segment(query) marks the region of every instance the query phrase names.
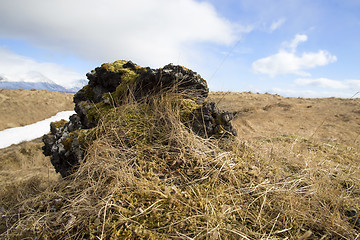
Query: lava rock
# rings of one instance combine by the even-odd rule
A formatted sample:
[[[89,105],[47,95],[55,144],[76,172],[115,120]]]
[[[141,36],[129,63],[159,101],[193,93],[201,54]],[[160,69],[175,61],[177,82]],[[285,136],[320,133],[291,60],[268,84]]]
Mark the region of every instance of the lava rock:
[[[188,98],[195,99],[198,104],[202,104],[208,96],[209,89],[208,89],[206,81],[198,74],[184,67],[170,64],[161,69],[155,70],[148,68],[141,72],[137,81],[135,90],[136,98],[139,99],[152,94],[169,91],[175,92],[181,94],[183,97]]]
[[[51,133],[43,136],[44,145],[43,149],[45,156],[51,156],[51,162],[57,171],[64,177],[71,175],[81,163],[84,157],[86,148],[86,137],[90,137],[89,131],[97,126],[99,120],[104,113],[113,107],[123,104],[122,100],[131,95],[135,101],[143,102],[158,94],[171,92],[179,95],[181,99],[188,99],[192,104],[192,109],[186,120],[186,124],[197,134],[204,137],[231,135],[236,135],[236,131],[230,123],[233,118],[233,114],[225,111],[221,111],[217,108],[215,103],[205,103],[209,90],[206,82],[200,75],[193,71],[184,67],[171,64],[159,69],[152,69],[148,67],[141,67],[130,61],[119,60],[112,63],[105,63],[91,71],[87,76],[89,83],[74,95],[75,110],[76,114],[70,117],[70,121],[66,123],[62,121],[51,124]]]
[[[230,122],[234,117],[232,112],[224,111],[220,111],[216,106],[215,102],[209,102],[211,103],[206,103],[192,113],[192,118],[190,122],[193,131],[198,135],[205,138],[210,137],[215,135],[217,136],[232,135],[236,136],[237,132]]]
[[[80,124],[79,117],[75,114],[70,117],[70,122],[68,122],[62,126],[56,126],[56,124],[52,124],[51,130],[52,128],[51,134],[44,135],[42,139],[45,145],[42,148],[45,156],[51,156],[50,160],[56,171],[60,173],[63,178],[73,173],[74,168],[78,166],[82,160],[84,156],[84,151],[81,147],[78,140],[78,135],[74,132],[80,128]]]

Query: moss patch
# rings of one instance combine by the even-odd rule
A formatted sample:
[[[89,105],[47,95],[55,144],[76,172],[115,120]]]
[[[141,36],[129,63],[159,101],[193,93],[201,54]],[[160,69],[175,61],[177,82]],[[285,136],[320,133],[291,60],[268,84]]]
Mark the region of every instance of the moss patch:
[[[144,69],[137,65],[134,65],[136,70],[123,66],[128,62],[123,60],[119,60],[112,63],[106,63],[101,66],[103,68],[110,72],[119,73],[121,74],[121,82],[117,87],[115,91],[111,93],[105,93],[103,96],[106,102],[115,104],[117,103],[126,95],[127,91],[134,87],[136,81],[139,76],[138,72],[142,69]]]
[[[127,61],[125,60],[118,60],[112,63],[105,63],[100,66],[110,72],[114,72],[116,73],[121,71],[125,68],[123,68],[123,65],[127,63]]]
[[[190,99],[181,99],[179,100],[180,114],[179,114],[181,122],[186,122],[190,120],[190,117],[193,112],[200,107],[201,107],[201,105],[196,103],[196,100]]]
[[[73,140],[73,136],[71,136],[67,138],[62,141],[63,147],[64,145],[65,150],[69,151],[71,148]]]
[[[61,119],[61,120],[53,122],[50,123],[50,125],[53,129],[53,127],[57,128],[61,128],[65,126],[64,125],[69,121],[67,121],[63,119]]]
[[[89,121],[94,123],[98,123],[101,117],[102,116],[106,114],[112,108],[110,105],[103,103],[105,102],[101,102],[96,104],[89,103],[85,103],[92,106],[88,108],[87,117]]]

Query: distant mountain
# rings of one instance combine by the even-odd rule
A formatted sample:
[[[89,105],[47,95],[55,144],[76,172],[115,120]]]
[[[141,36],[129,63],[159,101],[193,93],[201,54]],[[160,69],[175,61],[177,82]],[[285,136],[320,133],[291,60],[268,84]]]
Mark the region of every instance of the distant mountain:
[[[55,83],[45,82],[21,82],[5,81],[0,76],[0,88],[11,89],[32,89],[43,90],[52,91],[65,92],[74,93],[81,89],[83,86],[87,84],[87,81],[83,79],[79,80],[76,84],[75,87],[70,88],[66,88],[62,86]]]
[[[16,73],[0,73],[0,88],[13,89],[32,89],[63,92],[68,92],[72,93],[76,92],[80,89],[87,84],[87,80],[79,78],[78,79],[72,75],[66,78],[62,77],[57,77],[55,81],[50,77],[43,73],[38,71],[26,71],[28,72]]]
[[[78,92],[81,89],[86,85],[88,84],[88,80],[82,79],[78,80],[75,84],[74,87],[70,88],[67,88],[67,92],[74,93]]]

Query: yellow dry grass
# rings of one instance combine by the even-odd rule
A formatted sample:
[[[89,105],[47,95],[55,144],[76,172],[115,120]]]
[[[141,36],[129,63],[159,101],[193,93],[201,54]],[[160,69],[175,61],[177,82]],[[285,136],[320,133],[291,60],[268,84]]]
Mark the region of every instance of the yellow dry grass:
[[[3,232],[11,225],[12,219],[7,217],[7,211],[26,199],[33,197],[40,193],[55,182],[59,180],[60,176],[56,173],[49,160],[49,158],[44,156],[41,151],[42,143],[40,139],[29,142],[24,142],[20,144],[11,146],[4,149],[0,149],[0,213],[2,217],[0,227],[0,231]]]
[[[67,93],[53,92],[42,90],[18,90],[0,89],[0,130],[27,125],[43,120],[52,116],[61,111],[72,110],[74,109],[74,104],[72,103],[73,93]]]
[[[240,135],[246,138],[254,138],[259,139],[269,137],[276,137],[284,135],[292,135],[320,141],[331,144],[343,144],[350,145],[355,147],[359,145],[360,139],[360,102],[359,98],[353,99],[329,98],[292,98],[269,94],[259,94],[248,92],[237,93],[221,92],[210,93],[209,100],[218,103],[220,109],[237,112],[237,118],[233,121],[237,126]]]

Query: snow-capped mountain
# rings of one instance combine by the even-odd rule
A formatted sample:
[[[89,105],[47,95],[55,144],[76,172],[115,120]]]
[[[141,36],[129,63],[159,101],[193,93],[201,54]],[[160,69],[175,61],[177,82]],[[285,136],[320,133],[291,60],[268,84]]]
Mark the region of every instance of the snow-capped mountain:
[[[88,80],[84,79],[80,79],[74,82],[72,87],[70,88],[66,88],[67,90],[67,92],[75,93],[81,89],[86,85],[88,84]]]
[[[52,91],[65,92],[69,92],[73,93],[79,90],[87,84],[87,80],[81,79],[73,81],[71,85],[65,86],[56,83],[45,76],[38,72],[32,72],[31,74],[27,74],[26,79],[17,77],[13,78],[10,76],[0,75],[0,88],[13,89],[32,89]]]
[[[45,82],[18,82],[4,81],[0,81],[0,88],[11,89],[30,89],[45,90],[52,91],[67,92],[67,89],[61,86],[56,84],[52,84]]]

